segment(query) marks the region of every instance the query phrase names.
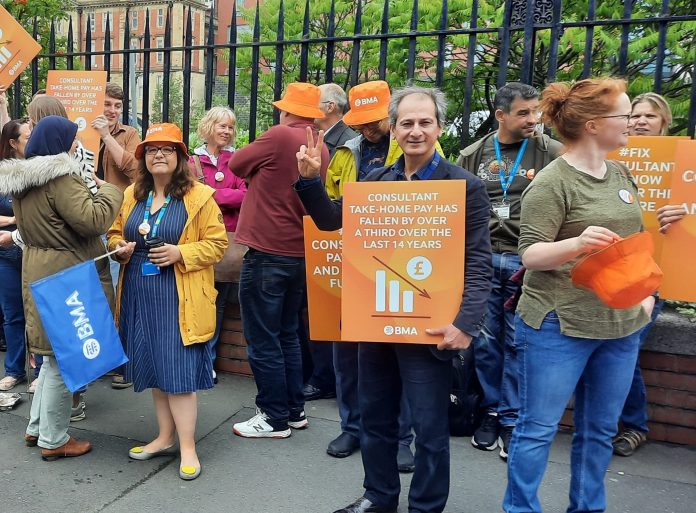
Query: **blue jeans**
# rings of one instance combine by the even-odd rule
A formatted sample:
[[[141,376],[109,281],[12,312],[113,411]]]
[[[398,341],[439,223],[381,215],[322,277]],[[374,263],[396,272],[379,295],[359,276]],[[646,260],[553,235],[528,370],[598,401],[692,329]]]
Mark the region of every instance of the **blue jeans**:
[[[227,304],[231,302],[238,302],[238,298],[239,284],[232,282],[219,282],[215,281],[215,287],[218,293],[216,300],[216,326],[214,334],[208,343],[213,364],[215,363],[216,355],[216,347],[219,340],[223,322],[224,314]]]
[[[512,436],[508,460],[508,485],[503,503],[505,513],[538,513],[542,511],[537,492],[546,468],[550,448],[560,420],[571,396],[575,392],[574,415],[575,432],[572,439],[571,462],[570,503],[566,513],[604,512],[606,508],[604,479],[612,454],[612,438],[616,434],[618,419],[629,389],[639,349],[639,332],[617,339],[586,339],[567,336],[560,333],[560,322],[555,312],[550,312],[538,330],[529,326],[517,316],[515,321],[520,365],[520,407],[519,418]]]
[[[25,364],[26,360],[25,329],[25,320],[23,307],[22,286],[22,254],[20,249],[16,247],[0,249],[0,279],[3,283],[0,287],[0,308],[3,314],[3,326],[7,348],[4,362],[6,375],[21,379],[26,376]]]
[[[481,406],[488,412],[499,412],[501,425],[514,426],[519,408],[517,352],[514,341],[514,310],[506,310],[503,305],[517,291],[518,285],[509,281],[511,277],[521,266],[520,256],[512,253],[492,253],[493,271],[492,288],[488,301],[485,322],[481,333],[474,341],[475,364],[476,372],[482,387],[484,396]]]
[[[636,363],[630,390],[622,411],[620,419],[623,425],[624,429],[631,429],[647,433],[649,429],[648,428],[647,399],[646,390],[639,363]],[[640,346],[642,347],[657,317],[662,310],[664,304],[664,300],[657,300],[653,309],[651,317],[651,322],[647,325],[639,332],[640,340]]]
[[[333,362],[336,374],[336,388],[337,400],[341,422],[341,431],[360,439],[360,414],[358,396],[359,367],[358,360],[359,343],[349,342],[337,342],[333,344]],[[401,399],[399,417],[399,444],[410,446],[413,440],[411,410],[404,394]]]
[[[304,409],[301,351],[297,334],[298,324],[298,312],[301,307],[305,278],[305,258],[274,255],[250,248],[244,257],[241,271],[239,295],[241,314],[249,361],[257,386],[256,406],[269,416],[269,424],[276,429],[286,429],[289,417],[300,414]]]
[[[450,360],[440,360],[434,357],[429,346],[416,344],[359,343],[359,400],[362,429],[360,439],[364,473],[365,497],[379,507],[396,509],[401,488],[397,462],[400,433],[399,421],[401,397],[410,407],[415,438],[415,468],[409,491],[409,513],[441,513],[444,509],[448,498],[450,473],[449,430],[447,420],[453,367]]]

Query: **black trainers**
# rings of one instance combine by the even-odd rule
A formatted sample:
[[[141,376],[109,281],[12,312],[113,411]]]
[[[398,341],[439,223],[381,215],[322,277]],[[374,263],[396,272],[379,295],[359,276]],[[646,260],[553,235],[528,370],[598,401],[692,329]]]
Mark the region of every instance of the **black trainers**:
[[[515,426],[501,426],[500,431],[500,435],[498,441],[500,448],[499,454],[501,459],[507,461],[509,450],[510,443],[514,427]]]
[[[301,430],[307,428],[309,424],[304,410],[295,414],[291,413],[288,422],[288,424],[291,428]]]
[[[612,442],[614,454],[626,457],[630,456],[642,445],[647,441],[646,433],[639,431],[630,429],[626,429],[619,434]]]
[[[500,428],[499,423],[498,414],[494,412],[490,412],[485,415],[481,425],[476,431],[471,440],[472,445],[477,449],[491,451],[497,447],[498,439]]]

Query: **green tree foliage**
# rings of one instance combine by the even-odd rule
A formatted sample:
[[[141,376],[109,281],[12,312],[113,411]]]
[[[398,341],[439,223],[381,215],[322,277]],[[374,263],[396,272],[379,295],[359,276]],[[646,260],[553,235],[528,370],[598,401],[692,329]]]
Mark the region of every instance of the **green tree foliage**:
[[[690,78],[696,55],[696,22],[681,22],[668,24],[663,94],[669,99],[675,115],[672,133],[683,133],[686,128],[689,103]],[[497,29],[503,23],[504,1],[479,0],[477,26],[490,31],[477,34],[475,64],[473,78],[472,111],[490,111],[495,90],[500,56],[500,35]],[[469,34],[449,35],[446,40],[446,66],[443,86],[450,104],[448,119],[455,134],[445,143],[449,154],[461,144],[462,133],[461,114],[463,110]],[[630,25],[627,74],[630,96],[651,90],[653,86],[658,32],[658,24]],[[617,75],[621,37],[621,27],[594,27],[591,76]],[[567,28],[560,38],[557,80],[575,80],[581,76],[587,31],[583,28]],[[272,108],[276,45],[261,46],[260,59],[258,119],[260,131],[272,123]],[[386,79],[393,88],[406,85],[409,38],[389,38]],[[417,57],[414,83],[428,85],[434,84],[438,38],[434,36],[417,37]],[[361,41],[359,63],[359,82],[378,78],[381,40]],[[284,40],[302,40],[305,0],[284,0]],[[534,85],[543,89],[548,74],[550,30],[537,30],[534,64]],[[281,0],[266,0],[260,7],[260,42],[276,42],[278,34],[278,16]],[[408,33],[411,25],[412,5],[411,0],[389,0],[388,31],[394,33]],[[356,2],[352,0],[336,0],[335,36],[351,38],[354,33]],[[311,0],[309,38],[327,37],[331,0]],[[352,43],[351,39],[336,43],[334,55],[334,81],[345,87],[349,84]],[[381,34],[384,0],[364,0],[363,5],[362,34]],[[471,27],[472,0],[449,0],[448,28],[460,29]],[[324,83],[327,44],[311,43],[308,60],[309,80],[316,83]],[[419,2],[418,31],[439,30],[442,1]],[[283,85],[299,79],[301,44],[284,45],[283,64]],[[251,48],[240,48],[237,53],[238,91],[249,95],[251,84]],[[523,47],[523,31],[513,31],[507,74],[507,81],[519,79]],[[563,3],[562,20],[566,22],[586,20],[589,0],[567,1]],[[620,0],[597,2],[596,19],[601,20],[622,18],[624,1]],[[633,18],[653,18],[660,12],[661,0],[641,0],[634,3]],[[696,13],[696,2],[692,0],[672,0],[670,4],[670,15],[683,15]],[[476,131],[466,135],[478,137],[492,128],[490,117]],[[252,29],[255,21],[255,8],[241,12]],[[252,35],[250,31],[239,34],[239,42],[251,42]]]

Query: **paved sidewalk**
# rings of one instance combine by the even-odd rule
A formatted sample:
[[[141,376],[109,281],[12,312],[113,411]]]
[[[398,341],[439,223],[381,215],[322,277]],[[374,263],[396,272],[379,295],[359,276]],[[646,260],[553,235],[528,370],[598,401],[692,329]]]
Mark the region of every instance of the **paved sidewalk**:
[[[91,385],[86,396],[88,418],[72,425],[71,435],[92,441],[94,450],[81,458],[42,462],[39,449],[25,447],[22,440],[31,400],[27,393],[15,411],[0,413],[0,453],[2,460],[0,479],[0,513],[47,512],[55,513],[226,512],[261,513],[330,513],[362,494],[362,468],[359,454],[340,460],[325,455],[326,444],[339,432],[337,407],[333,399],[307,403],[310,428],[284,440],[247,440],[232,435],[231,425],[252,415],[255,389],[252,379],[222,375],[218,387],[199,395],[198,449],[204,472],[198,480],[186,483],[178,478],[178,458],[158,458],[148,461],[129,461],[127,449],[153,437],[156,427],[149,393],[135,394],[132,390],[112,391],[108,378]],[[696,449],[651,443],[630,458],[615,459],[607,477],[609,513],[693,513],[696,509]],[[468,439],[452,438],[452,487],[446,513],[498,513],[506,481],[505,465],[494,452],[474,450]],[[566,511],[569,476],[569,434],[560,434],[555,442],[541,495],[545,510],[550,513]],[[410,477],[402,478],[403,493],[399,512],[407,513],[406,494]]]

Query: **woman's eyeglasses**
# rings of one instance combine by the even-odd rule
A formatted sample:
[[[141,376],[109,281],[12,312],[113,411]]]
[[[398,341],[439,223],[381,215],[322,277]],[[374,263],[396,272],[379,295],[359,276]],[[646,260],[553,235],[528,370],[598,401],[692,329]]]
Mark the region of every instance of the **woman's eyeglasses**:
[[[161,152],[163,156],[168,157],[175,153],[176,148],[169,146],[161,146],[163,147],[155,146],[147,146],[144,151],[147,156],[155,156],[159,152]]]

